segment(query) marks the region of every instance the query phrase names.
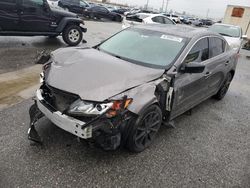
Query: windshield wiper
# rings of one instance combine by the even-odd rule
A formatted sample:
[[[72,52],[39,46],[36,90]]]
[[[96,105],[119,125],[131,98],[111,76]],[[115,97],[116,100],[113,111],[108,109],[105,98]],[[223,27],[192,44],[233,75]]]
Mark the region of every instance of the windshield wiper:
[[[233,37],[233,36],[223,33],[218,33],[224,36]]]

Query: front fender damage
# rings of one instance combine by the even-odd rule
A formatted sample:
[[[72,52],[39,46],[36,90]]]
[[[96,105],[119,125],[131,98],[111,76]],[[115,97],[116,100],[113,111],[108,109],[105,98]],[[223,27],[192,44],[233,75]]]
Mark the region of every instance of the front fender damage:
[[[166,99],[166,95],[169,89],[171,80],[169,77],[163,76],[163,77],[153,81],[146,83],[124,92],[111,98],[112,100],[116,100],[126,96],[133,99],[133,101],[128,108],[129,111],[135,114],[139,115],[143,110],[144,109],[153,104],[156,103],[162,107],[162,110],[166,109],[165,106]]]
[[[161,107],[163,114],[164,118],[166,114],[167,105],[166,100],[169,88],[171,79],[163,76],[161,78],[145,83],[133,88],[123,92],[113,97],[109,98],[109,100],[119,100],[128,98],[132,98],[133,102],[129,105],[127,109],[123,109],[118,113],[116,117],[112,118],[108,118],[105,116],[101,116],[96,118],[91,121],[85,123],[85,125],[81,128],[86,128],[89,126],[93,127],[93,137],[85,140],[97,143],[100,146],[105,150],[114,150],[125,143],[127,135],[129,134],[129,130],[128,126],[131,119],[135,118],[146,108],[153,104],[157,103]],[[28,133],[28,138],[33,141],[40,143],[42,143],[42,140],[35,129],[35,125],[38,120],[45,115],[39,110],[36,100],[40,100],[35,98],[35,104],[31,106],[30,111],[30,127]]]

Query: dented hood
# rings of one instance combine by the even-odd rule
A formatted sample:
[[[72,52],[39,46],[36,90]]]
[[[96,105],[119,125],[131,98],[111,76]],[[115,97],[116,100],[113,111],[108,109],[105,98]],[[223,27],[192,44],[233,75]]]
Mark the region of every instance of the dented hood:
[[[155,69],[135,64],[122,60],[100,51],[93,49],[71,48],[64,48],[55,51],[52,53],[53,61],[51,67],[46,76],[46,81],[50,86],[72,93],[79,95],[83,100],[98,101],[102,101],[118,94],[126,90],[158,78],[164,73],[164,69]]]

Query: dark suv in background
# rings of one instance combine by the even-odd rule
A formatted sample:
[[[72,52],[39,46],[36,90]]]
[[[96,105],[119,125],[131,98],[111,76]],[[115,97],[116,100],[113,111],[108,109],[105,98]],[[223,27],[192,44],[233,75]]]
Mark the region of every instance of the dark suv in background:
[[[83,16],[88,17],[92,19],[103,19],[101,18],[108,19],[114,21],[121,22],[123,19],[123,17],[119,14],[115,12],[112,12],[114,11],[107,8],[108,7],[100,6],[95,6],[85,9]]]
[[[61,0],[58,2],[58,6],[59,6],[64,9],[68,11],[73,12],[77,14],[83,14],[83,12],[87,7],[91,7],[90,6],[86,1],[82,0]]]
[[[84,26],[83,20],[79,18],[76,14],[65,11],[52,8],[49,6],[46,0],[0,0],[0,35],[9,36],[43,36],[56,37],[61,34],[62,34],[63,39],[68,45],[73,46],[77,45],[81,42],[82,38],[82,32],[86,32],[88,30]]]

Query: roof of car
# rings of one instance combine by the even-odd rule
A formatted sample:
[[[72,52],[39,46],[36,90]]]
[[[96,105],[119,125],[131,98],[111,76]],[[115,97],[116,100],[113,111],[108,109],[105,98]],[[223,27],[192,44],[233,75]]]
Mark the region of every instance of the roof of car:
[[[205,29],[198,29],[190,26],[178,25],[173,25],[167,24],[169,25],[159,24],[144,24],[142,25],[135,26],[135,28],[138,28],[150,30],[161,32],[172,35],[179,36],[185,38],[192,38],[196,36],[207,35],[219,35],[215,33],[207,30]]]

